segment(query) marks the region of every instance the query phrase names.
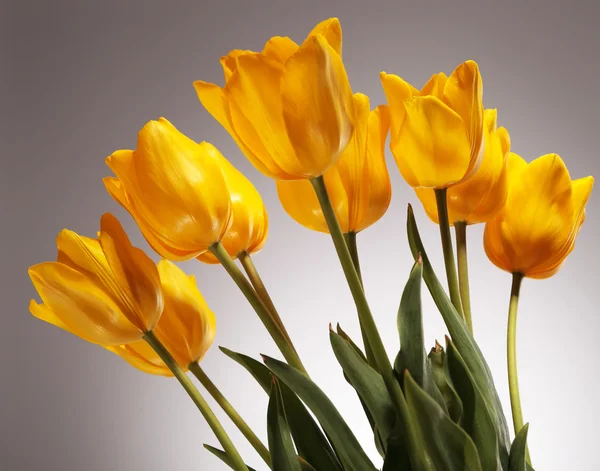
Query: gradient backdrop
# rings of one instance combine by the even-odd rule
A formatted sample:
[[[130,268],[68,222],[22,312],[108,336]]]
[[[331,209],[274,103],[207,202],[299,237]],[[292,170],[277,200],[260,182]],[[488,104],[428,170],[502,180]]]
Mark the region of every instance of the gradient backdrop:
[[[164,115],[192,138],[212,141],[257,185],[271,214],[270,241],[255,260],[313,378],[330,394],[368,451],[379,462],[360,404],[345,382],[328,343],[327,323],[339,321],[352,336],[359,337],[353,304],[329,237],[301,228],[281,210],[273,183],[255,170],[197,100],[191,81],[199,79],[222,83],[219,58],[233,48],[259,49],[270,36],[287,34],[299,42],[318,21],[338,15],[344,29],[344,58],[354,89],[370,95],[373,107],[384,101],[378,72],[395,72],[420,87],[434,72],[451,70],[466,58],[478,61],[484,77],[486,107],[498,107],[500,123],[512,133],[513,150],[530,160],[549,151],[561,154],[574,177],[600,173],[598,118],[600,64],[599,60],[598,2],[529,2],[299,1],[55,1],[3,1],[0,5],[1,140],[2,307],[0,333],[0,469],[8,471],[224,470],[224,466],[202,449],[202,443],[218,443],[176,381],[144,375],[111,354],[32,318],[26,307],[35,294],[27,275],[27,266],[55,257],[54,237],[64,226],[93,236],[103,211],[118,214],[135,242],[147,248],[134,223],[105,192],[101,179],[110,173],[103,159],[116,149],[135,147],[136,134],[146,121]],[[598,336],[600,196],[596,189],[576,249],[559,274],[548,281],[525,281],[519,320],[519,365],[525,420],[531,422],[530,447],[536,470],[600,470],[597,438],[600,389],[598,353],[593,344]],[[386,217],[358,237],[366,289],[390,356],[399,348],[394,320],[400,294],[412,263],[404,230],[406,204],[412,201],[430,254],[443,274],[437,227],[430,223],[388,155],[395,194]],[[490,265],[481,247],[482,226],[469,231],[475,332],[493,371],[508,415],[509,408],[505,360],[505,328],[510,276]],[[278,353],[256,316],[221,268],[188,261],[182,267],[197,276],[199,286],[219,319],[216,344],[253,355]],[[261,436],[265,436],[266,396],[245,372],[213,347],[202,366]],[[428,343],[443,339],[445,329],[427,294],[426,331]],[[260,459],[217,409],[249,464],[264,469]]]

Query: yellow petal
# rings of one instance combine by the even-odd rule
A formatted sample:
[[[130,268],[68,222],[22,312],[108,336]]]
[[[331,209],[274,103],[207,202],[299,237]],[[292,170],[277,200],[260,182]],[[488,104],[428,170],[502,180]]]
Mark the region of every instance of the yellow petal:
[[[111,345],[128,343],[139,339],[143,336],[143,332],[129,321],[121,311],[121,307],[114,302],[111,295],[83,274],[66,265],[56,262],[46,262],[30,267],[29,274],[35,287],[47,309],[51,310],[55,317],[46,316],[45,320],[52,321],[56,325],[77,335],[88,341],[106,345]],[[35,315],[41,316],[46,314],[35,308]]]
[[[336,51],[338,55],[342,56],[342,30],[338,18],[330,18],[317,24],[309,34],[307,39],[318,34],[324,36],[329,45]]]
[[[37,318],[62,329],[89,342],[96,343],[96,338],[93,336],[88,336],[88,333],[86,329],[81,329],[76,325],[72,325],[70,326],[66,324],[49,308],[44,304],[37,304],[34,300],[30,300],[29,309],[31,314]]]
[[[469,138],[472,159],[476,162],[479,156],[483,137],[483,123],[484,109],[482,101],[483,89],[482,81],[478,66],[474,61],[467,61],[457,67],[448,79],[444,88],[444,97],[443,101],[461,117],[465,125]]]
[[[353,128],[353,97],[344,66],[340,57],[322,37],[318,35],[309,37],[285,65],[282,76],[281,91],[283,106],[283,115],[289,139],[302,166],[301,172],[297,173],[297,178],[310,178],[322,175],[337,159],[347,146],[352,136]]]
[[[101,226],[100,243],[114,277],[114,281],[118,287],[116,291],[118,292],[122,301],[130,310],[123,312],[134,325],[144,332],[152,331],[163,310],[163,300],[158,272],[154,263],[141,249],[132,246],[127,235],[117,219],[111,213],[105,213],[101,219]]]
[[[277,61],[283,65],[298,49],[298,45],[288,37],[272,37],[265,45],[262,54]]]
[[[442,72],[438,74],[434,74],[421,90],[418,95],[421,96],[425,96],[429,95],[434,96],[443,101],[444,99],[444,91],[448,77]]]
[[[106,346],[104,348],[119,356],[132,366],[144,373],[165,376],[172,376],[173,374],[156,353],[147,343],[145,340],[140,340],[126,345]]]
[[[246,55],[252,55],[257,53],[249,50],[232,50],[225,56],[221,57],[220,62],[223,69],[225,81],[229,81],[230,79],[237,70],[238,61],[236,60],[240,57]]]
[[[202,358],[213,342],[216,331],[216,320],[214,315],[207,305],[196,285],[194,277],[189,277],[174,264],[165,260],[161,260],[158,265],[165,302],[164,313],[154,331],[157,336],[173,356],[180,366],[187,367],[190,363],[198,361]]]
[[[446,106],[438,99],[432,96],[418,97],[403,101],[406,113],[399,131],[398,138],[392,148],[395,159],[401,173],[409,185],[414,187],[445,188],[454,184],[463,179],[470,166],[470,152],[469,141],[463,121],[458,114]]]
[[[391,129],[390,146],[395,145],[401,125],[405,115],[405,108],[403,102],[414,95],[418,95],[418,91],[413,87],[398,76],[381,72],[380,75],[381,82],[386,96],[390,111]]]

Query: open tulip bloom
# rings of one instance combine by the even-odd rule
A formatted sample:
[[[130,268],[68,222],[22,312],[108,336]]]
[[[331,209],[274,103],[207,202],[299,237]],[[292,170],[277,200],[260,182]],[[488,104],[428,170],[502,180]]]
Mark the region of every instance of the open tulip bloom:
[[[148,122],[139,132],[136,149],[115,151],[105,160],[115,176],[103,179],[108,193],[132,216],[150,247],[162,258],[157,264],[131,242],[115,216],[102,215],[98,237],[89,238],[64,229],[57,238],[58,259],[30,267],[29,274],[42,302],[30,301],[31,314],[114,354],[144,373],[177,378],[201,413],[222,447],[204,446],[234,471],[250,471],[253,457],[243,457],[187,373],[193,374],[272,471],[435,471],[532,471],[519,393],[516,360],[517,307],[523,278],[545,279],[556,274],[575,246],[593,184],[593,177],[572,180],[563,160],[556,154],[545,155],[529,163],[511,151],[509,131],[498,125],[499,111],[483,107],[483,82],[478,65],[471,60],[459,65],[451,74],[437,73],[419,90],[395,74],[379,74],[388,103],[372,107],[368,96],[352,92],[342,59],[342,32],[338,19],[329,19],[316,26],[299,45],[288,37],[271,37],[260,52],[234,50],[222,58],[225,86],[199,81],[193,83],[202,105],[224,127],[247,158],[262,174],[274,179],[283,209],[302,226],[330,235],[356,306],[362,339],[356,343],[337,325],[328,332],[333,352],[368,419],[383,468],[368,456],[330,398],[313,382],[251,257],[266,246],[269,218],[258,189],[211,144],[190,139],[164,118]],[[384,154],[389,131],[391,151],[401,174],[440,231],[448,290],[439,281],[420,237],[412,207],[408,209],[407,232],[414,263],[399,301],[397,316],[400,348],[395,359],[388,358],[363,286],[356,236],[383,217],[390,204],[392,187]],[[193,276],[188,276],[172,262],[194,259],[223,266],[266,328],[285,360],[220,350],[248,371],[268,395],[266,442],[257,435],[199,365],[215,338],[217,317],[207,305]],[[507,365],[514,434],[510,433],[491,372],[474,337],[467,268],[467,226],[485,223],[484,246],[490,262],[513,276],[507,320]],[[421,296],[424,281],[447,327],[446,343],[427,350],[424,341]],[[456,229],[457,269],[450,229]]]

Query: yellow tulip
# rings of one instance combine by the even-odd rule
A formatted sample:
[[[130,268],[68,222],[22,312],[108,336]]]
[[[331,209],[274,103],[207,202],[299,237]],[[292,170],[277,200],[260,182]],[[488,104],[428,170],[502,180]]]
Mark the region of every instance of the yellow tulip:
[[[37,304],[33,299],[30,304],[30,310],[33,315],[91,342],[106,345],[116,345],[129,343],[141,339],[145,333],[153,329],[163,311],[163,299],[159,275],[154,262],[139,249],[132,246],[126,234],[116,218],[108,213],[102,216],[99,239],[84,237],[65,229],[57,237],[58,256],[56,262],[46,262],[30,267],[29,275],[44,304]]]
[[[198,289],[193,275],[188,276],[174,264],[166,260],[161,260],[158,264],[158,270],[164,298],[164,311],[153,332],[174,358],[177,363],[186,371],[191,364],[201,360],[213,342],[216,330],[216,322],[214,314],[208,307],[202,295]],[[133,366],[147,373],[168,376],[173,375],[156,353],[144,340],[129,344],[105,348],[120,356]]]
[[[199,98],[207,110],[230,134],[246,156],[259,171],[272,178],[286,180],[307,179],[322,175],[337,159],[349,143],[353,130],[352,92],[341,57],[342,32],[338,19],[329,19],[317,25],[300,46],[288,38],[274,37],[267,42],[262,52],[234,50],[221,60],[225,77],[225,87],[201,81],[193,82]]]
[[[449,77],[442,73],[433,75],[420,92],[400,77],[382,72],[380,76],[390,109],[391,119],[390,146],[401,174],[410,186],[439,189],[447,188],[465,179],[477,168],[481,156],[484,110],[482,102],[482,82],[478,66],[474,61],[467,61],[457,67]]]
[[[371,111],[368,97],[357,92],[354,96],[356,118],[354,135],[350,143],[340,158],[324,175],[325,183],[343,233],[361,231],[373,224],[383,216],[389,206],[391,197],[391,184],[385,161],[384,147],[389,127],[389,114],[387,106],[380,106]],[[279,180],[277,186],[279,198],[286,212],[301,225],[313,230],[328,233],[328,228],[315,192],[310,182],[306,180],[287,181]]]
[[[234,260],[240,253],[245,252],[252,254],[260,251],[266,242],[268,231],[268,215],[261,196],[251,182],[228,161],[224,158],[221,167],[230,193],[232,216],[231,224],[221,241],[225,249]],[[219,262],[211,252],[207,251],[196,258],[205,263],[215,264]]]
[[[157,121],[150,121],[139,131],[137,150],[120,150],[107,157],[106,162],[117,178],[109,177],[104,179],[105,186],[112,197],[124,207],[136,221],[142,233],[153,249],[163,257],[174,260],[187,260],[204,253],[210,246],[223,238],[231,222],[231,202],[226,180],[222,170],[225,159],[211,143],[203,142],[198,144],[180,132],[167,119],[161,118]]]
[[[467,180],[452,186],[447,191],[447,202],[450,224],[452,225],[456,222],[463,222],[469,225],[485,222],[493,217],[501,210],[505,203],[507,195],[507,177],[506,166],[507,156],[510,149],[510,137],[507,130],[503,127],[497,128],[497,113],[495,109],[485,110],[484,119],[484,154],[480,166]],[[426,188],[415,188],[416,193],[424,207],[427,214],[433,222],[438,223],[438,214],[435,194],[434,190]]]
[[[528,164],[518,155],[510,153],[508,163],[508,197],[503,210],[494,218],[487,222],[484,234],[484,246],[489,259],[498,267],[511,273],[520,273],[527,277],[543,279],[554,275],[574,247],[575,241],[585,217],[585,207],[592,190],[594,179],[590,176],[572,181],[568,171],[561,158],[555,154],[545,155]]]

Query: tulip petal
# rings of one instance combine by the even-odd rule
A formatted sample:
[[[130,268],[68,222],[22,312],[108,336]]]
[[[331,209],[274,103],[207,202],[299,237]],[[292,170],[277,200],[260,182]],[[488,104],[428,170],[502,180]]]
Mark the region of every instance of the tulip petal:
[[[329,45],[335,50],[338,55],[342,56],[342,29],[338,18],[331,18],[321,22],[315,26],[308,36],[307,39],[318,34],[324,36]]]
[[[444,91],[448,78],[442,71],[441,73],[433,75],[427,83],[426,83],[418,94],[420,96],[427,96],[429,95],[434,96],[443,101],[444,99]]]
[[[117,219],[111,213],[105,213],[101,219],[101,226],[100,243],[118,286],[115,290],[124,304],[130,309],[123,314],[143,332],[151,331],[154,327],[163,310],[163,300],[158,272],[154,263],[141,249],[132,246],[127,235]]]
[[[160,358],[156,352],[151,348],[145,340],[140,340],[126,345],[106,346],[104,348],[119,356],[132,366],[141,371],[148,374],[158,375],[170,377],[174,375]]]
[[[276,36],[268,40],[263,49],[262,54],[277,61],[283,65],[297,50],[299,46],[292,40],[288,37],[283,37]]]
[[[223,89],[217,85],[199,80],[192,82],[200,101],[204,107],[225,129],[228,133],[232,134],[231,127],[227,115],[226,104]]]
[[[115,303],[110,295],[95,283],[83,274],[66,265],[56,262],[46,262],[30,267],[29,272],[32,281],[44,304],[55,316],[49,316],[47,312],[34,307],[34,315],[42,317],[46,320],[91,342],[107,345],[124,344],[140,339],[144,334],[124,316],[119,305]]]
[[[39,304],[32,300],[31,299],[29,306],[29,312],[37,318],[62,329],[89,342],[95,343],[98,341],[93,337],[88,336],[87,330],[78,328],[77,326],[69,326],[62,321],[50,308],[44,304]]]
[[[353,97],[344,66],[340,57],[322,37],[318,35],[309,37],[289,60],[284,67],[281,85],[281,96],[283,104],[283,115],[288,136],[304,169],[303,177],[310,178],[319,176],[332,165],[349,143],[353,132]]]
[[[395,144],[392,148],[398,167],[404,178],[410,186],[417,187],[444,188],[456,183],[463,179],[470,166],[470,149],[468,136],[463,122],[459,115],[435,97],[417,97],[403,101],[406,112]]]
[[[225,56],[221,57],[220,62],[223,69],[224,74],[225,82],[229,81],[230,79],[237,70],[238,62],[238,58],[245,55],[253,55],[258,53],[248,50],[232,50]]]
[[[381,72],[380,77],[390,110],[391,127],[390,146],[393,146],[397,140],[400,128],[405,115],[404,101],[419,93],[414,87],[406,82],[398,76]]]

